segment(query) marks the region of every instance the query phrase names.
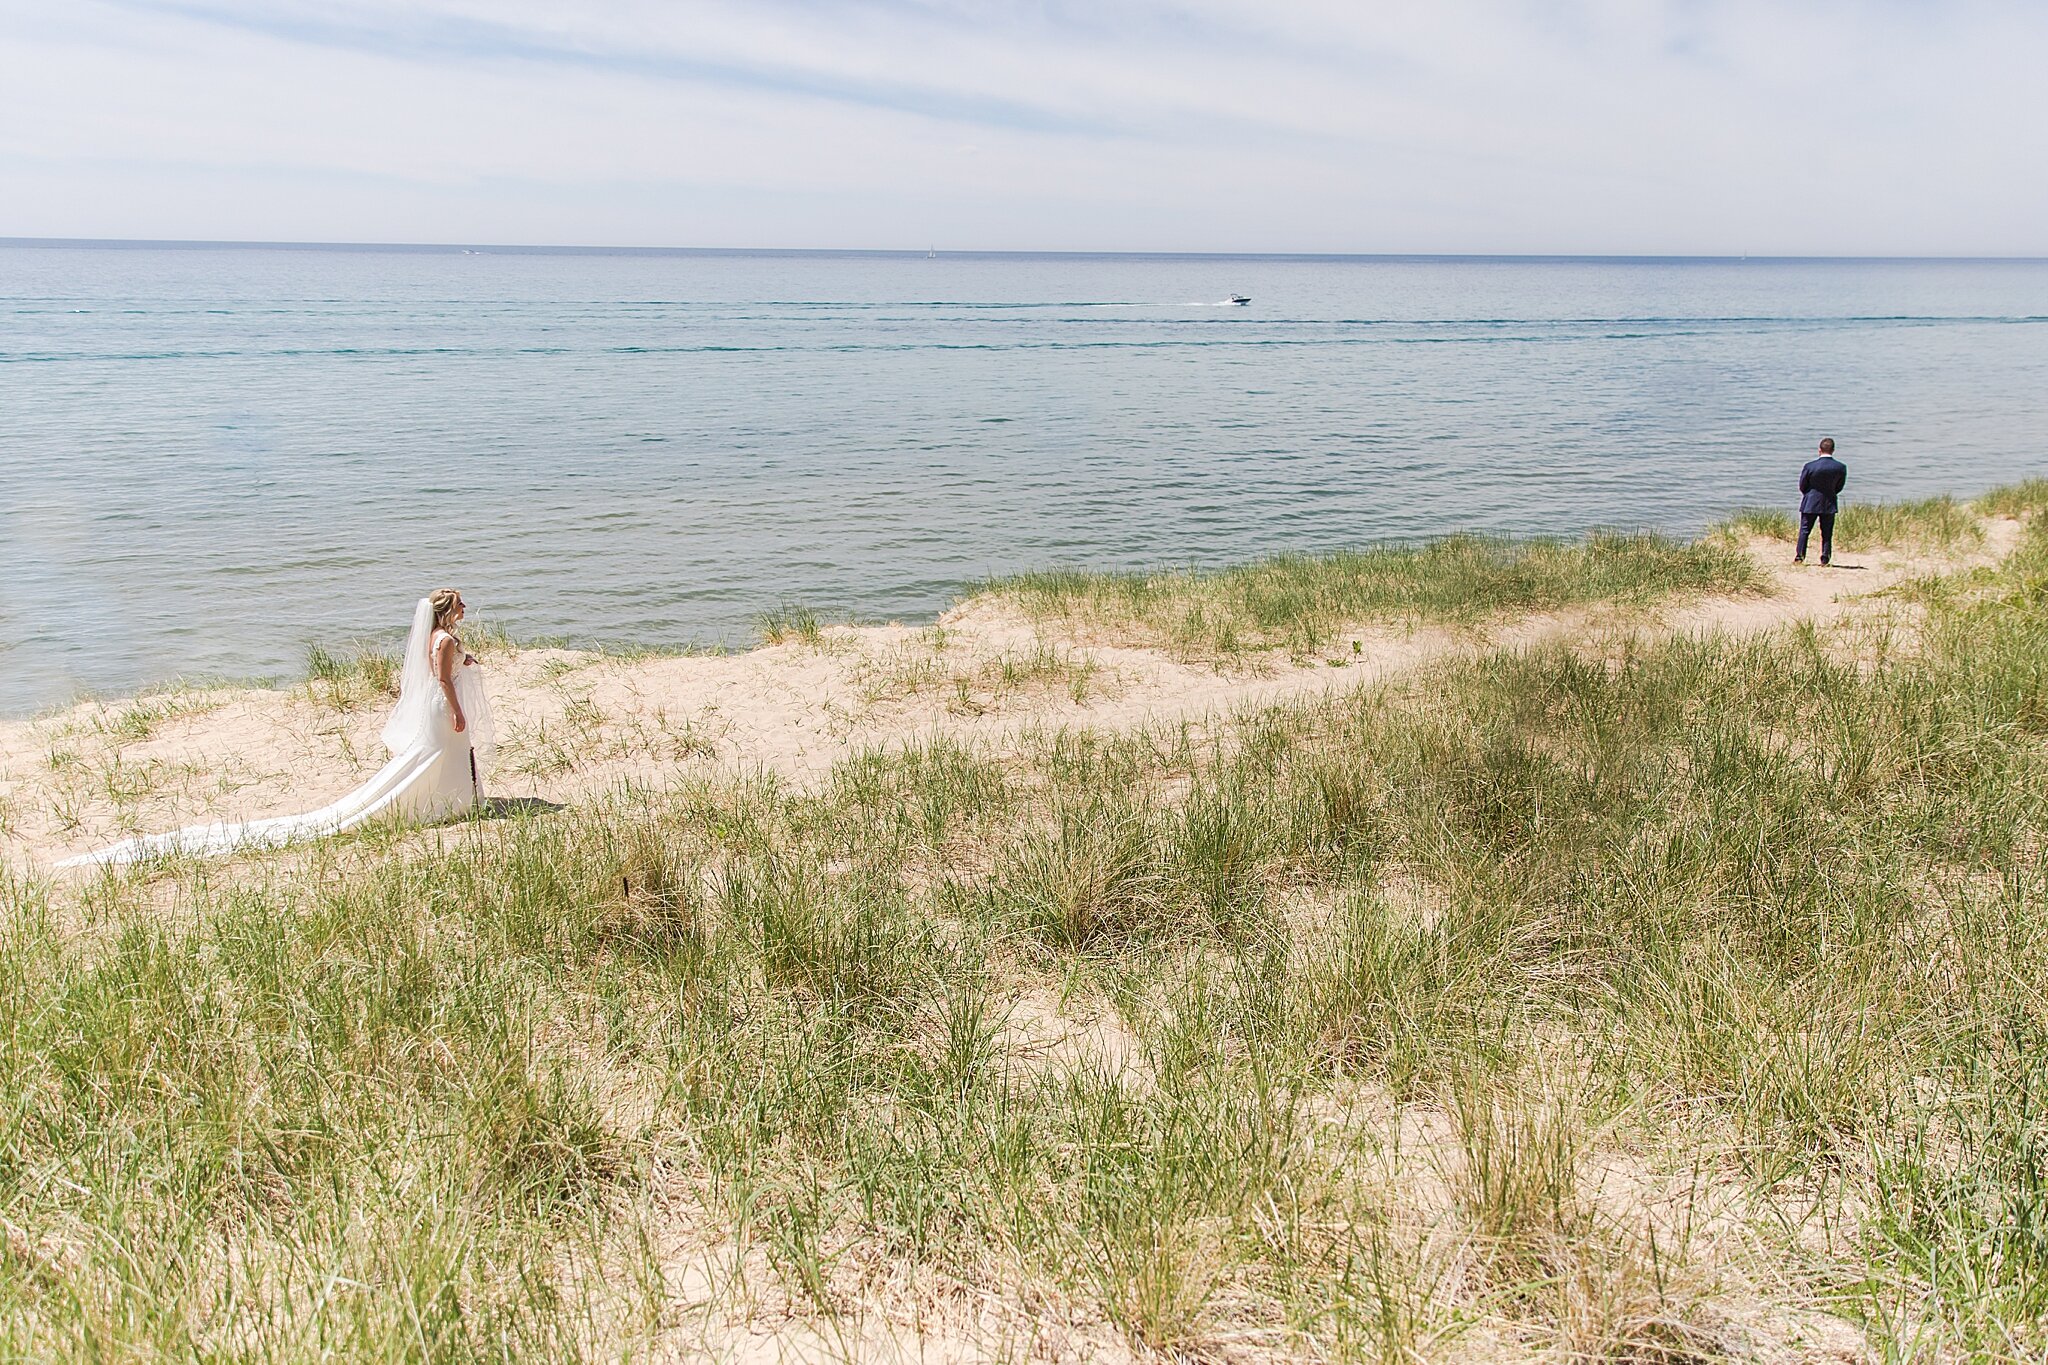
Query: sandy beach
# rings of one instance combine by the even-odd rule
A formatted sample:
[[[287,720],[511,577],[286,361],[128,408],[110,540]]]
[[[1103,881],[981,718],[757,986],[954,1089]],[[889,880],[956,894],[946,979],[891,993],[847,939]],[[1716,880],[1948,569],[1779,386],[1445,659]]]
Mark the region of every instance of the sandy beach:
[[[1000,748],[1006,735],[1061,726],[1115,731],[1214,720],[1233,711],[1368,685],[1461,652],[1623,632],[1751,634],[1797,623],[1825,624],[1892,613],[1887,591],[1906,580],[1994,563],[2018,541],[2020,522],[1989,518],[1982,544],[1948,555],[1910,548],[1846,555],[1834,569],[1790,565],[1783,542],[1753,537],[1744,544],[1769,588],[1764,594],[1660,602],[1645,610],[1599,607],[1490,620],[1471,627],[1352,622],[1317,656],[1257,651],[1221,664],[1175,658],[1172,651],[1030,618],[998,596],[966,600],[931,627],[820,625],[813,635],[730,655],[618,655],[502,646],[482,654],[503,745],[488,787],[494,797],[569,805],[624,786],[655,790],[684,776],[770,774],[799,783],[814,782],[848,754],[944,735]],[[169,688],[130,699],[86,702],[0,728],[0,855],[31,866],[139,833],[315,809],[354,787],[383,761],[378,732],[392,698],[381,691],[315,681],[283,689]]]

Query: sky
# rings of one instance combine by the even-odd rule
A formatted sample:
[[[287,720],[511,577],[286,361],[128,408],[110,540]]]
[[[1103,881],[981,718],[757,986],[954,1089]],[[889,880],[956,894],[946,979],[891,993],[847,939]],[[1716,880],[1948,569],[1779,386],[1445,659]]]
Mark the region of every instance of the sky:
[[[865,249],[1807,255],[2048,255],[2048,0],[712,0],[0,0],[0,236]]]

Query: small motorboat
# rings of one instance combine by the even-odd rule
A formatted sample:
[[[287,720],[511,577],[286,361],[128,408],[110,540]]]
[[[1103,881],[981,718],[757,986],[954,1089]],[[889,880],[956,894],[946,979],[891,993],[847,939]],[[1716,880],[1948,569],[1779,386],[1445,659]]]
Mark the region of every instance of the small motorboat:
[[[1232,294],[1228,301],[1232,305],[1248,305],[1251,301],[1250,297],[1239,294]]]

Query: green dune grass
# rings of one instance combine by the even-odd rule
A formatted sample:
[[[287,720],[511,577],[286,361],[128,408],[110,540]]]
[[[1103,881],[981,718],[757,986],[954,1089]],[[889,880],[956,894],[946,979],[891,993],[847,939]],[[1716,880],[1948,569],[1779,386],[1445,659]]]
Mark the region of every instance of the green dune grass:
[[[2040,493],[2024,483],[1992,494],[1973,504],[1947,496],[1909,501],[1866,503],[1847,498],[1835,526],[1834,539],[1837,550],[1859,552],[1881,547],[1951,551],[1980,545],[1985,537],[1979,513],[2013,515],[2039,502]],[[1797,516],[1783,509],[1744,509],[1722,523],[1717,529],[1739,535],[1756,535],[1791,543],[1797,536]]]
[[[1680,593],[1743,593],[1763,590],[1753,565],[1733,547],[1714,541],[1683,543],[1652,535],[1598,534],[1579,541],[1450,537],[1410,547],[1387,547],[1310,556],[1286,555],[1226,569],[1145,572],[1043,571],[995,581],[988,589],[1042,620],[1130,629],[1191,656],[1226,656],[1246,650],[1282,648],[1309,653],[1326,646],[1342,626],[1382,621],[1476,622],[1494,616],[1602,602],[1641,603]]]
[[[824,1330],[877,1303],[909,1321],[921,1284],[984,1290],[1012,1314],[1191,1358],[1418,1359],[1455,1350],[1470,1332],[1510,1353],[1656,1362],[1741,1358],[1833,1318],[1884,1358],[2036,1359],[2048,1346],[2048,1010],[2048,525],[2036,524],[2008,564],[1935,599],[1914,640],[1852,656],[1817,632],[1490,653],[1390,687],[1244,716],[1214,732],[1056,733],[1001,756],[942,740],[844,761],[815,792],[750,781],[329,845],[243,870],[170,864],[61,889],[16,871],[0,887],[0,1348],[6,1359],[633,1359],[696,1339],[678,1225],[727,1228],[716,1262],[777,1285]],[[1647,581],[1740,590],[1732,559],[1655,543],[1514,549],[1467,542],[1310,572],[1291,562],[1212,576],[1241,629],[1303,639],[1363,604],[1457,615],[1643,591]],[[1185,580],[1168,578],[1043,587],[1051,602],[1166,603]],[[1473,588],[1469,609],[1421,581],[1434,562]],[[1668,1195],[1659,1214],[1617,1191],[1622,1168]]]

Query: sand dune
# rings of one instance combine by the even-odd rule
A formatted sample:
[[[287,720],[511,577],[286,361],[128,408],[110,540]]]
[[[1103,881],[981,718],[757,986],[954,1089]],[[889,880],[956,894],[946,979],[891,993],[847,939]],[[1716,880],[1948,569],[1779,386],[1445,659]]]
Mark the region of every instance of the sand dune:
[[[1461,650],[1632,630],[1750,633],[1790,623],[1892,614],[1898,607],[1886,591],[1907,580],[1996,560],[2018,541],[2020,522],[1992,519],[1982,547],[1966,556],[1888,552],[1844,556],[1834,569],[1789,565],[1783,543],[1758,539],[1747,546],[1774,589],[1769,596],[1668,601],[1651,610],[1599,608],[1500,620],[1474,629],[1360,623],[1315,658],[1263,653],[1217,667],[1093,633],[1075,636],[1030,620],[1001,598],[970,598],[932,627],[835,627],[738,655],[622,656],[543,648],[497,649],[484,657],[504,746],[489,784],[494,795],[568,804],[623,784],[661,786],[684,774],[771,772],[799,782],[816,779],[846,754],[939,733],[990,742],[1028,727],[1128,727],[1199,719],[1243,707],[1384,680]],[[384,759],[377,734],[390,698],[317,681],[282,689],[167,689],[129,700],[84,702],[32,720],[0,723],[0,858],[40,864],[135,834],[206,821],[256,818],[315,808],[350,790]]]

